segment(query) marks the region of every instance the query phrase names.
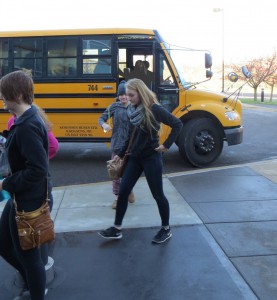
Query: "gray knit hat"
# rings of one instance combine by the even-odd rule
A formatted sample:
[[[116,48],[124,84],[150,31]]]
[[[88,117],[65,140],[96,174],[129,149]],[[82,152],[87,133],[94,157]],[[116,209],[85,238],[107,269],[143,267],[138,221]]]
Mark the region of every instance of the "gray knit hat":
[[[126,89],[125,87],[126,81],[122,80],[118,86],[117,96],[123,95],[126,94]]]

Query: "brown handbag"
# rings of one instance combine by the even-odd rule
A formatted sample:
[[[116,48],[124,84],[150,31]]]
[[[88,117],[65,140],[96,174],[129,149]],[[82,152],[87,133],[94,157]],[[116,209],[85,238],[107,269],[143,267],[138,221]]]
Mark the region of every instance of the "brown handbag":
[[[107,161],[107,168],[108,174],[110,179],[115,180],[119,179],[122,172],[122,169],[123,159],[116,160],[112,159]]]
[[[136,129],[136,127],[134,127],[131,136],[127,149],[123,158],[122,159],[114,160],[114,159],[107,161],[107,169],[110,179],[115,180],[116,180],[122,177],[123,175],[124,170],[127,163],[128,157],[130,153],[129,153],[134,137]]]
[[[15,199],[14,201],[16,214],[15,218],[17,226],[20,245],[23,250],[27,250],[38,247],[55,239],[54,224],[53,220],[51,218],[49,204],[48,205],[49,200],[47,199],[40,208],[34,211],[28,212],[23,212],[25,211],[19,212],[17,209],[17,205]]]

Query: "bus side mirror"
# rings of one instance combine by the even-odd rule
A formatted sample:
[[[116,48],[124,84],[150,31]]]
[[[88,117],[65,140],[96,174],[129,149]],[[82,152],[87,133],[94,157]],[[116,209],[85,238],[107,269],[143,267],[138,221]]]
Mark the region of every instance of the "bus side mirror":
[[[252,75],[250,71],[248,70],[246,66],[243,66],[242,68],[242,72],[244,76],[248,79],[252,77]]]
[[[212,67],[212,56],[210,54],[206,53],[205,54],[205,68],[207,69]]]
[[[209,70],[206,70],[206,78],[211,78],[213,76],[213,72]]]
[[[238,78],[238,76],[235,72],[231,72],[228,74],[228,78],[231,82],[235,82],[233,83],[237,82]]]

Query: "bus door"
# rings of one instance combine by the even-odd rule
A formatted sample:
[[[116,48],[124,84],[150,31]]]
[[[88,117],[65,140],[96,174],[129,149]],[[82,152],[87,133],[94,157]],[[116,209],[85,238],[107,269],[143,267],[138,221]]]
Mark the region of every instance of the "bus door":
[[[159,101],[168,111],[172,112],[179,104],[179,91],[176,79],[164,54],[159,45],[156,50],[156,42],[152,40],[150,41],[121,41],[118,43],[119,53],[119,80],[126,80],[133,78],[138,78],[143,80],[150,89],[156,93]],[[135,67],[141,62],[145,63],[144,70],[145,77],[139,75],[142,73],[136,73]]]
[[[155,80],[153,71],[154,65],[153,52],[153,41],[121,41],[118,43],[119,51],[119,79],[128,80],[134,78],[138,78],[144,81],[147,86],[151,89],[153,89]]]
[[[164,53],[161,49],[156,50],[155,65],[156,81],[156,88],[154,91],[157,95],[159,101],[160,101],[161,105],[165,107],[168,111],[173,112],[175,108],[179,106],[179,90],[177,82]]]
[[[156,75],[156,82],[155,89],[153,90],[156,94],[159,101],[161,105],[171,113],[179,106],[179,90],[176,78],[164,53],[161,49],[157,49],[155,53],[155,67],[154,71]],[[160,138],[160,142],[163,143],[165,138],[168,134],[170,129],[168,126],[162,125],[162,129]]]

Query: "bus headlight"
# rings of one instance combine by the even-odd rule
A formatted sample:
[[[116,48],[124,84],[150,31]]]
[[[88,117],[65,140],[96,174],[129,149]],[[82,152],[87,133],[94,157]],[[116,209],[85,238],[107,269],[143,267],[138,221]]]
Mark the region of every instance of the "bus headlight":
[[[240,120],[240,118],[239,114],[235,111],[227,111],[229,112],[225,112],[225,117],[230,121]]]

